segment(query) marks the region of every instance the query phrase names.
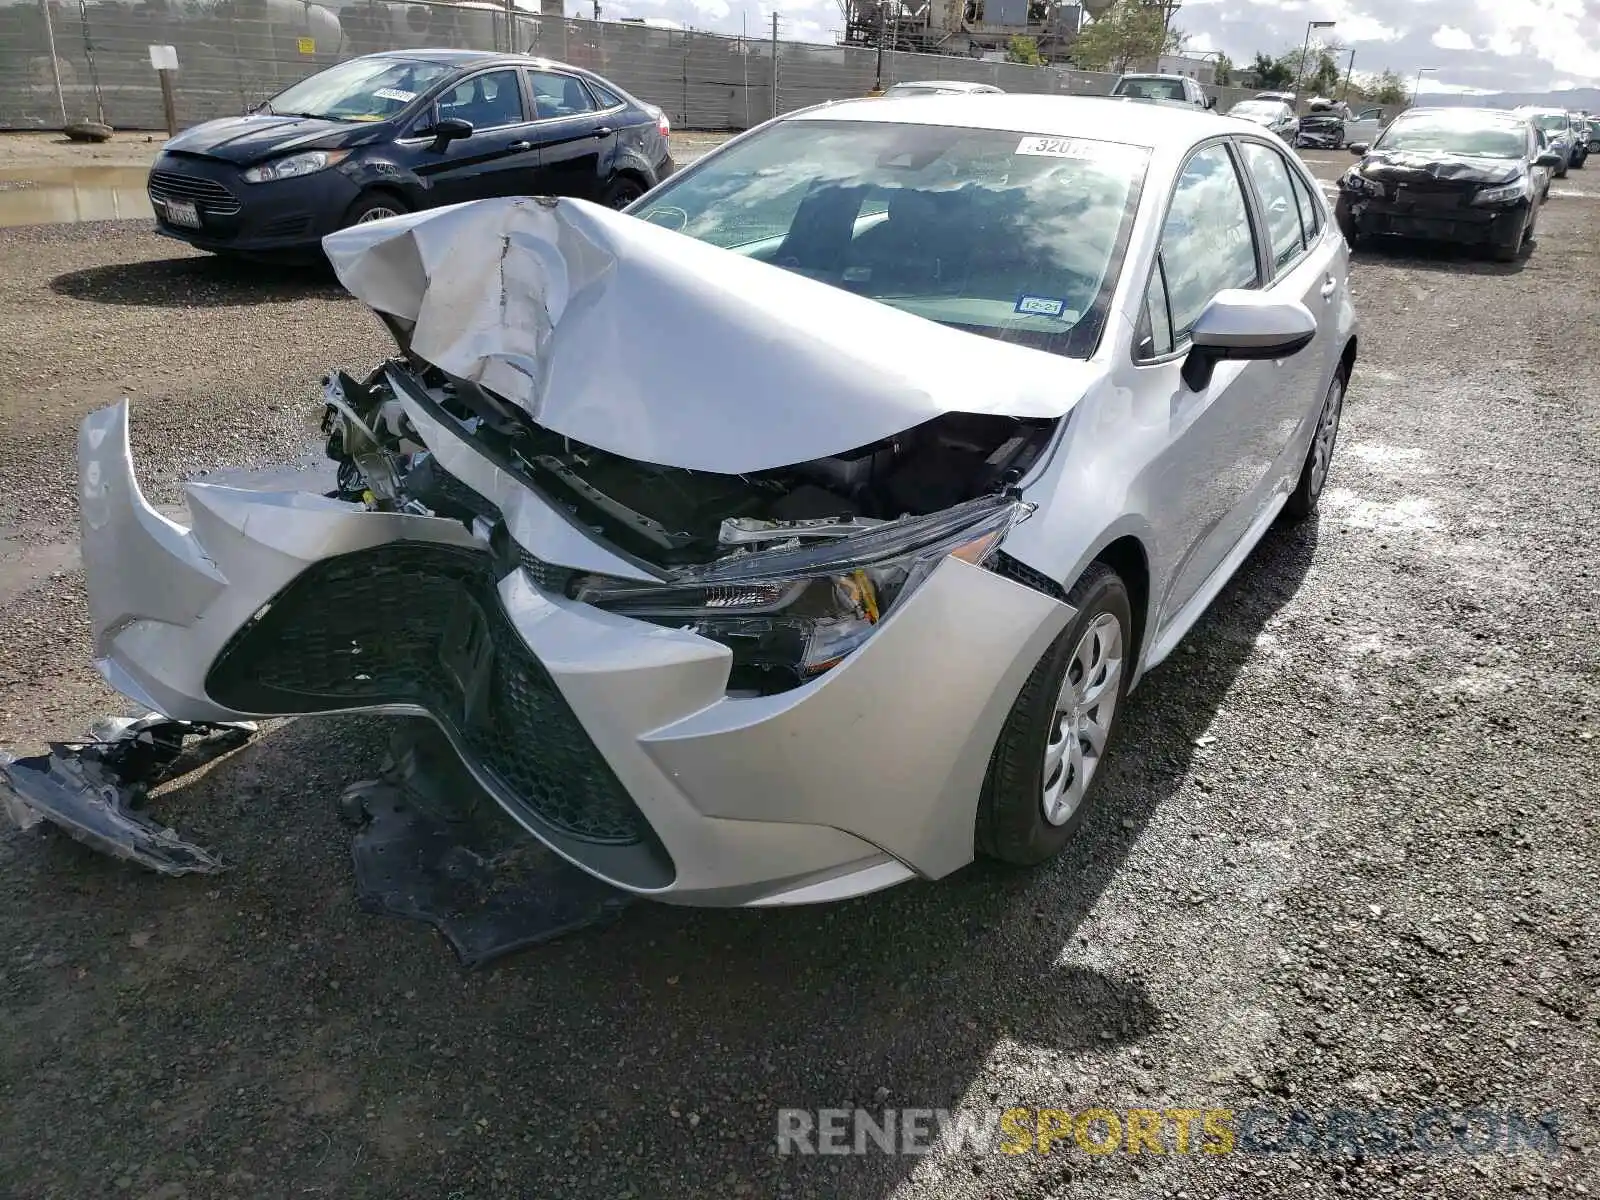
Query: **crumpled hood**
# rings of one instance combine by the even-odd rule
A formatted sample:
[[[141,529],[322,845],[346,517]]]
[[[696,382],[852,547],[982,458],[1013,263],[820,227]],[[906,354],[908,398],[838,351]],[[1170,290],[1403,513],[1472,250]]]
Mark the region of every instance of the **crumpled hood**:
[[[359,141],[371,136],[374,125],[268,114],[260,114],[214,120],[184,131],[166,143],[163,150],[214,157],[240,165],[251,164],[269,155],[313,145],[319,148]]]
[[[421,358],[505,397],[550,431],[637,461],[736,474],[804,462],[864,446],[951,412],[1057,419],[1072,408],[1099,371],[1089,364],[945,327],[580,199],[508,198],[454,205],[349,228],[326,236],[323,247],[343,285],[371,308],[415,323],[409,348]]]
[[[1360,172],[1368,179],[1379,182],[1435,181],[1487,185],[1507,183],[1521,176],[1523,169],[1520,161],[1436,153],[1424,153],[1401,151],[1379,151],[1367,155],[1359,166]]]

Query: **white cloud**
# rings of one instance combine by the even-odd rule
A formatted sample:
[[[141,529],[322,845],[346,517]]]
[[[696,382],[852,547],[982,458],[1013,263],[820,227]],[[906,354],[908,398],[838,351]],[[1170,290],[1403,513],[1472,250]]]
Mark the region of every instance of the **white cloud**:
[[[1432,36],[1432,44],[1437,48],[1448,51],[1471,51],[1475,49],[1474,39],[1463,30],[1452,26],[1441,26]]]

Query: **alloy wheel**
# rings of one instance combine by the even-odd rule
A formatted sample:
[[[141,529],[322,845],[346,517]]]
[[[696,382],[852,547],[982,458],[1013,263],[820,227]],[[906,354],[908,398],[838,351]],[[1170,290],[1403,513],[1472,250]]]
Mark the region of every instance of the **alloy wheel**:
[[[1310,496],[1319,496],[1326,479],[1337,437],[1345,392],[1343,380],[1339,376],[1335,376],[1324,405],[1314,437],[1312,452]]]
[[[374,206],[364,211],[356,220],[355,224],[368,223],[393,217],[400,215],[398,210],[384,206]]]
[[[1114,613],[1102,612],[1091,621],[1074,650],[1055,706],[1050,739],[1046,748],[1042,802],[1045,819],[1053,826],[1063,826],[1079,808],[1104,753],[1120,695],[1124,656],[1122,625]]]

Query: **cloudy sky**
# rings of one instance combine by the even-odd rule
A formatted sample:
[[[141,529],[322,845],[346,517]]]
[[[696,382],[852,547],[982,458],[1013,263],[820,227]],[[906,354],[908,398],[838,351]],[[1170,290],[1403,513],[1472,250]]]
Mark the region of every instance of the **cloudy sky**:
[[[1187,0],[1175,23],[1191,34],[1193,49],[1222,49],[1238,60],[1249,59],[1258,48],[1275,54],[1301,45],[1308,20],[1336,20],[1338,27],[1318,34],[1330,42],[1356,51],[1356,71],[1390,68],[1410,77],[1421,67],[1437,68],[1437,73],[1424,79],[1423,90],[1530,90],[1600,83],[1600,0]],[[838,0],[601,0],[604,17],[640,16],[669,18],[696,28],[731,33],[765,33],[774,6],[779,10],[781,37],[833,43],[843,23]],[[589,11],[587,0],[567,0],[569,10]]]

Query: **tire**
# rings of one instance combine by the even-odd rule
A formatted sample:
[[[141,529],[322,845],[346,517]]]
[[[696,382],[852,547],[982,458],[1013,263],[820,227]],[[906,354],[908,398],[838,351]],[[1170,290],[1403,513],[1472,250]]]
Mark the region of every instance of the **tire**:
[[[1335,373],[1319,414],[1318,423],[1295,489],[1290,495],[1281,514],[1290,521],[1304,520],[1316,514],[1336,444],[1348,381],[1341,371]]]
[[[1364,243],[1364,239],[1345,201],[1341,198],[1335,208],[1335,221],[1348,246],[1353,250],[1360,249]]]
[[[1584,153],[1576,157],[1572,164],[1572,169],[1579,170],[1583,170],[1589,153],[1586,150]]]
[[[368,192],[359,196],[346,212],[340,228],[344,228],[410,212],[409,207],[395,195],[385,192]]]
[[[1094,800],[1101,765],[1115,743],[1117,724],[1133,663],[1133,627],[1131,597],[1122,579],[1107,565],[1095,562],[1066,596],[1077,613],[1040,660],[1025,683],[997,739],[979,801],[974,840],[980,854],[1017,866],[1033,866],[1055,856],[1073,837]],[[1085,689],[1092,701],[1075,720],[1061,704],[1083,699]],[[1073,776],[1071,747],[1075,736],[1082,787],[1064,786]],[[1091,735],[1061,734],[1069,720]],[[1100,745],[1091,758],[1086,750],[1097,736]],[[1047,756],[1057,761],[1047,778]]]
[[[629,176],[617,176],[607,187],[602,195],[602,202],[606,207],[618,210],[622,209],[644,194],[647,188],[637,180]]]
[[[1502,264],[1517,262],[1528,239],[1528,231],[1526,225],[1515,242],[1494,246],[1492,256],[1495,261]]]

